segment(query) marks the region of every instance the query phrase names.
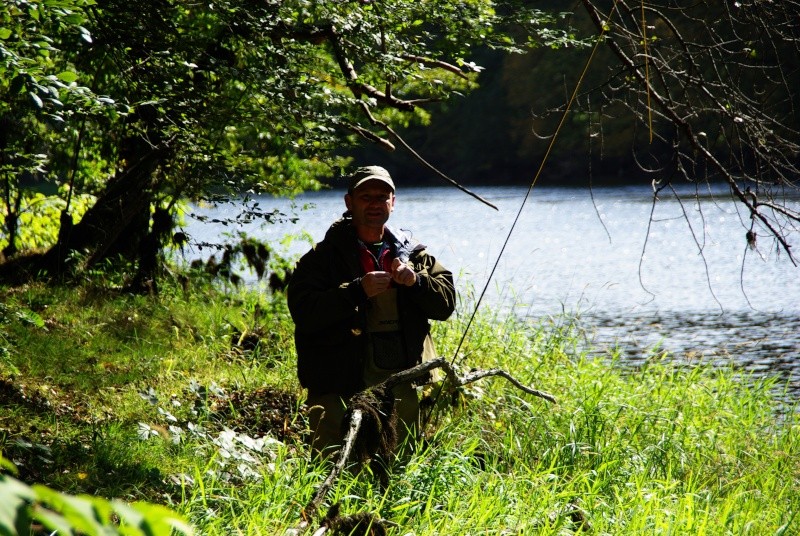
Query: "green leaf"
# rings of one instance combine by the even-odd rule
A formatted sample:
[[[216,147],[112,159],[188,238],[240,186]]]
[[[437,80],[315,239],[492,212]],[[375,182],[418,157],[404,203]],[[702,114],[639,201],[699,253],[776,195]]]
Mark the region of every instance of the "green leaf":
[[[74,529],[89,536],[99,536],[104,534],[103,527],[99,521],[97,513],[91,501],[87,497],[62,494],[39,484],[33,486],[41,501],[51,506],[53,510],[59,512]]]
[[[42,328],[45,326],[45,322],[41,316],[35,312],[27,309],[24,309],[16,312],[16,316],[24,323],[30,324],[40,328]]]
[[[84,40],[88,43],[92,43],[93,42],[90,31],[89,30],[82,26],[78,26],[79,31],[81,32],[81,36],[83,40]]]
[[[9,472],[14,475],[17,475],[18,471],[15,465],[11,461],[4,458],[0,451],[0,470]],[[5,313],[6,310],[3,306],[0,310],[0,313]]]
[[[33,92],[29,92],[29,94],[35,105],[39,108],[43,108],[43,103],[40,97]]]
[[[68,521],[60,514],[37,505],[34,510],[32,517],[38,521],[49,530],[55,533],[68,535],[73,533],[72,527]]]
[[[85,21],[85,17],[80,14],[76,13],[72,13],[65,16],[61,19],[64,23],[71,25],[75,25],[76,26],[81,24]]]
[[[20,93],[22,89],[25,85],[26,79],[26,75],[22,74],[19,74],[13,78],[9,87],[9,94],[14,95]]]
[[[0,39],[5,40],[9,38],[12,34],[12,30],[8,28],[0,28]]]
[[[27,511],[28,505],[35,500],[35,494],[31,488],[14,478],[4,475],[0,475],[0,508],[0,536],[11,536],[19,533],[18,529],[28,516]]]
[[[194,534],[194,528],[178,514],[164,506],[142,502],[128,504],[121,501],[113,501],[112,503],[121,520],[126,524],[140,529],[143,533],[152,536],[170,536],[176,531],[189,535]]]
[[[122,528],[128,527],[132,527],[136,529],[140,529],[142,524],[144,521],[144,516],[130,505],[122,501],[114,500],[112,504],[120,519]],[[127,530],[124,532],[131,532]]]
[[[78,78],[77,73],[70,71],[63,71],[57,75],[57,78],[66,83],[70,83],[75,82]]]

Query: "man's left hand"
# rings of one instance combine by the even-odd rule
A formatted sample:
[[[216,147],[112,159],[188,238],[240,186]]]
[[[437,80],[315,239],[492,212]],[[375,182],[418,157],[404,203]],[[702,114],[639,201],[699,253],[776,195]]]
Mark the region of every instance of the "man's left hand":
[[[400,261],[400,259],[395,258],[392,263],[392,278],[398,285],[409,286],[413,286],[417,280],[417,274],[406,264]]]

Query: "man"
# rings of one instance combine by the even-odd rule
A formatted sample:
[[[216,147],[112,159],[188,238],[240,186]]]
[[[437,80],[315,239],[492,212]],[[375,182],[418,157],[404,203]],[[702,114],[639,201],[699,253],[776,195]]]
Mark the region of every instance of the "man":
[[[400,231],[386,225],[395,205],[395,185],[388,171],[378,165],[360,168],[351,176],[344,200],[347,209],[342,218],[332,224],[322,241],[300,259],[287,288],[289,310],[295,323],[295,341],[298,358],[298,375],[301,385],[308,390],[307,402],[311,445],[315,452],[331,451],[343,443],[342,422],[348,398],[367,387],[378,384],[394,373],[414,366],[423,360],[436,357],[431,338],[429,319],[446,320],[454,311],[456,296],[452,274],[427,253],[424,246]],[[419,418],[419,403],[415,387],[407,384],[394,388],[400,437],[417,432]]]

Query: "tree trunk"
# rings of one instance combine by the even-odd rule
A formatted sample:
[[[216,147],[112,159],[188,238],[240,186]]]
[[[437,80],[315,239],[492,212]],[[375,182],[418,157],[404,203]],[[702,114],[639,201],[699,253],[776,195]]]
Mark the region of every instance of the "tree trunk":
[[[67,232],[60,233],[58,241],[47,253],[46,269],[54,275],[63,275],[70,254],[77,251],[88,254],[85,266],[90,267],[108,259],[120,258],[133,262],[139,252],[139,244],[148,232],[151,206],[154,196],[154,172],[165,156],[163,149],[155,148],[140,139],[129,140],[129,148],[136,158],[126,159],[130,164],[110,181],[105,190],[79,222]]]

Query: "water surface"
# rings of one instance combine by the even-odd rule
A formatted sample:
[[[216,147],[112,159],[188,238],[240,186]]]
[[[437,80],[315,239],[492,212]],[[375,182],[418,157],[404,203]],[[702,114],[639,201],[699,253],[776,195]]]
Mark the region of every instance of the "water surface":
[[[630,364],[647,358],[655,344],[683,362],[709,361],[723,366],[734,363],[758,374],[777,374],[795,393],[800,393],[800,271],[766,234],[761,233],[755,249],[749,248],[745,236],[751,221],[721,188],[694,199],[689,191],[679,200],[666,194],[654,206],[652,190],[636,187],[594,189],[534,189],[520,212],[527,187],[477,187],[473,189],[500,209],[495,211],[452,187],[400,188],[391,224],[408,230],[457,275],[458,290],[479,295],[488,282],[485,303],[534,319],[566,312],[579,314],[599,353],[616,346]],[[306,194],[292,202],[260,197],[261,209],[275,208],[298,217],[296,223],[242,225],[239,229],[276,244],[285,234],[305,231],[319,241],[330,223],[344,211],[341,190]],[[198,240],[213,241],[237,228],[190,224],[187,230]],[[227,206],[214,209],[196,208],[199,213],[218,216],[233,215],[239,208]],[[285,251],[297,255],[309,246],[299,241]]]

